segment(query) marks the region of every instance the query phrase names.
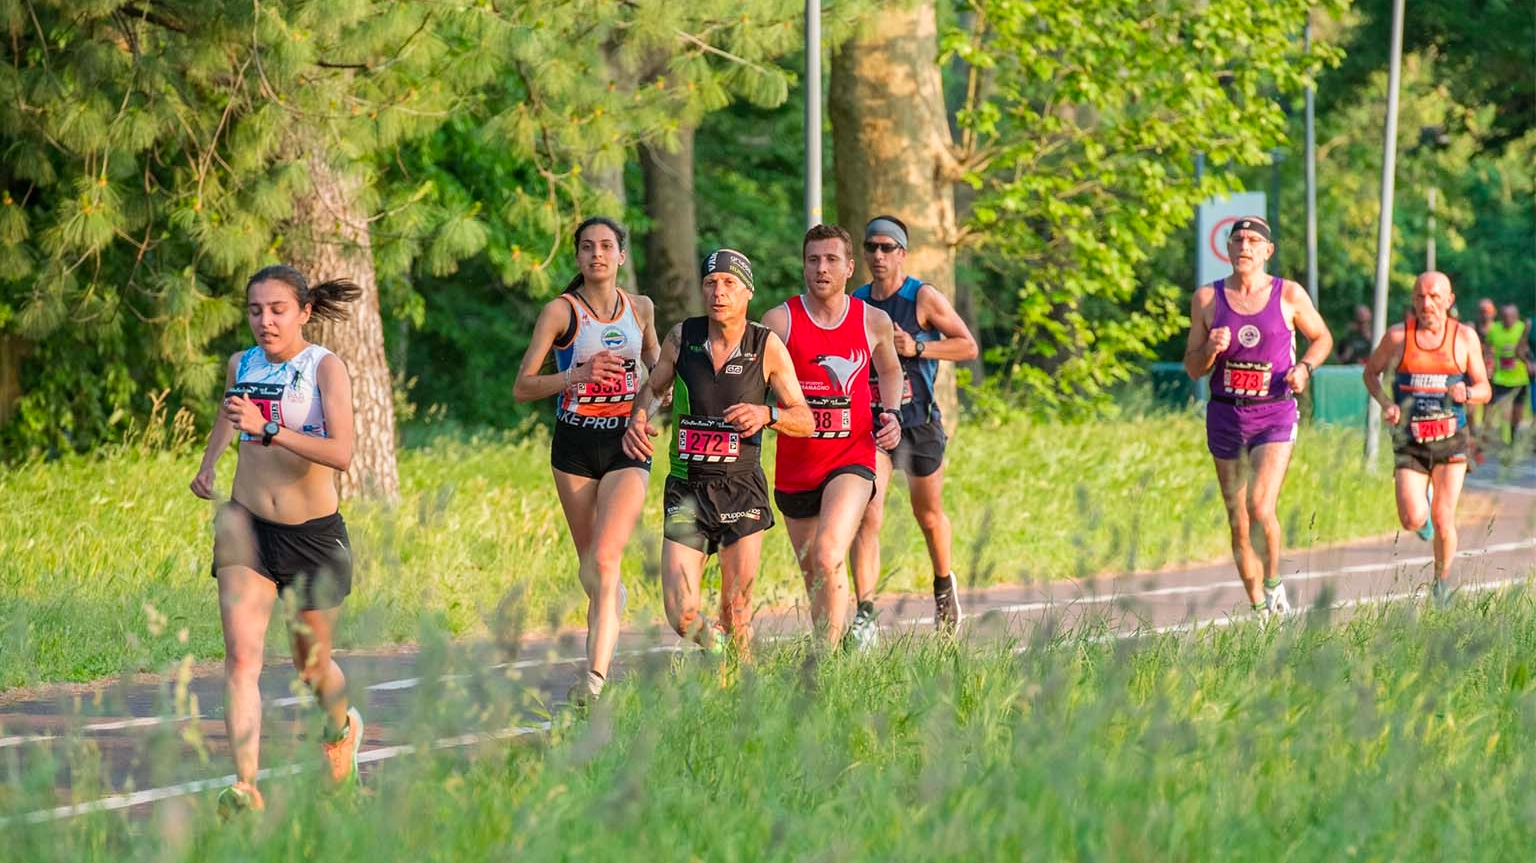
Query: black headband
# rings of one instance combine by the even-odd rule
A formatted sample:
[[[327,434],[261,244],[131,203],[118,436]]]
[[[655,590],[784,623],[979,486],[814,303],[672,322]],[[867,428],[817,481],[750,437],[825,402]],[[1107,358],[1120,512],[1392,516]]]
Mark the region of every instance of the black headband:
[[[727,273],[736,277],[751,291],[755,291],[751,263],[745,255],[732,249],[719,249],[706,257],[703,261],[701,279],[715,273]]]
[[[1233,224],[1229,236],[1243,230],[1247,230],[1261,235],[1266,242],[1273,242],[1271,232],[1268,224],[1261,220],[1254,218],[1243,218],[1238,220]]]

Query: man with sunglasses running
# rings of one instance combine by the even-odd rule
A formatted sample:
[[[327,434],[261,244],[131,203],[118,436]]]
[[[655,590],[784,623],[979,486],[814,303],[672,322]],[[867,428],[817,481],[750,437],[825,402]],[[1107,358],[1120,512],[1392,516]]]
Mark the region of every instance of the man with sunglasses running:
[[[951,563],[952,528],[942,500],[947,438],[933,393],[938,361],[970,361],[978,355],[978,345],[963,320],[938,288],[904,272],[909,237],[905,223],[895,216],[881,215],[867,223],[863,244],[864,259],[872,281],[856,289],[852,295],[887,313],[894,324],[894,343],[901,365],[900,444],[890,453],[878,452],[875,496],[868,504],[853,545],[852,566],[858,606],[849,636],[860,649],[874,646],[878,631],[873,600],[881,569],[880,534],[887,491],[894,469],[906,474],[912,513],[924,536],[932,568],[936,628],[953,634],[962,618]]]

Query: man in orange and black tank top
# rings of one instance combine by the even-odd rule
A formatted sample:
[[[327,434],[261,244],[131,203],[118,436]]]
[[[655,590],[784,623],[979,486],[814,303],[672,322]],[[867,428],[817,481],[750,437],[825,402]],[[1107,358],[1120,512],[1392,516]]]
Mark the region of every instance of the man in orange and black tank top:
[[[1451,319],[1448,313],[1455,300],[1449,279],[1440,272],[1425,272],[1415,282],[1411,311],[1404,323],[1390,327],[1364,366],[1364,381],[1370,396],[1382,406],[1384,421],[1394,429],[1396,505],[1402,526],[1434,541],[1435,579],[1432,589],[1435,600],[1442,604],[1450,598],[1448,575],[1457,546],[1455,511],[1468,466],[1470,440],[1466,425],[1466,404],[1486,404],[1492,395],[1480,343],[1475,327]],[[1394,374],[1391,396],[1385,392],[1380,377],[1390,369]]]
[[[762,322],[786,344],[797,380],[814,416],[814,431],[808,439],[779,438],[773,492],[801,568],[817,633],[833,645],[842,639],[849,601],[846,568],[849,550],[865,509],[874,493],[876,447],[889,451],[900,442],[901,365],[894,346],[892,321],[886,313],[846,294],[846,285],[854,270],[852,237],[841,227],[817,224],[803,239],[803,263],[806,292],[767,312]],[[870,380],[871,365],[879,375],[878,413]]]

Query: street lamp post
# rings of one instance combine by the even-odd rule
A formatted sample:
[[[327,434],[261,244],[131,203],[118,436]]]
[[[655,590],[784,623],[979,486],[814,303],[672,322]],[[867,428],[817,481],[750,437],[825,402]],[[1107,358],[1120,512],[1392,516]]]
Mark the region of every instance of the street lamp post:
[[[805,49],[806,61],[804,142],[805,152],[805,193],[804,202],[806,225],[808,229],[822,221],[822,172],[821,59],[820,0],[805,0]]]
[[[1404,0],[1393,0],[1389,63],[1388,100],[1385,122],[1374,302],[1372,329],[1372,344],[1380,344],[1385,334],[1387,315],[1387,296],[1389,283],[1397,124],[1404,10]],[[1374,467],[1379,447],[1382,410],[1376,399],[1369,399],[1367,406],[1367,424],[1364,456],[1367,467]]]

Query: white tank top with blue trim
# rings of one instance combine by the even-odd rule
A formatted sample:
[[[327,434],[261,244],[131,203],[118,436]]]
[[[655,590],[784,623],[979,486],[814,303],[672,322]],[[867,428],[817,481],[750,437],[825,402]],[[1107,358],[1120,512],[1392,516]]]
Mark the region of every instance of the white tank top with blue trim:
[[[255,403],[268,421],[276,421],[283,428],[313,437],[328,437],[328,433],[317,375],[320,362],[333,353],[320,345],[310,344],[286,362],[272,363],[260,346],[251,347],[240,356],[234,385],[226,395],[245,395]],[[259,436],[241,433],[241,440],[256,440]]]

